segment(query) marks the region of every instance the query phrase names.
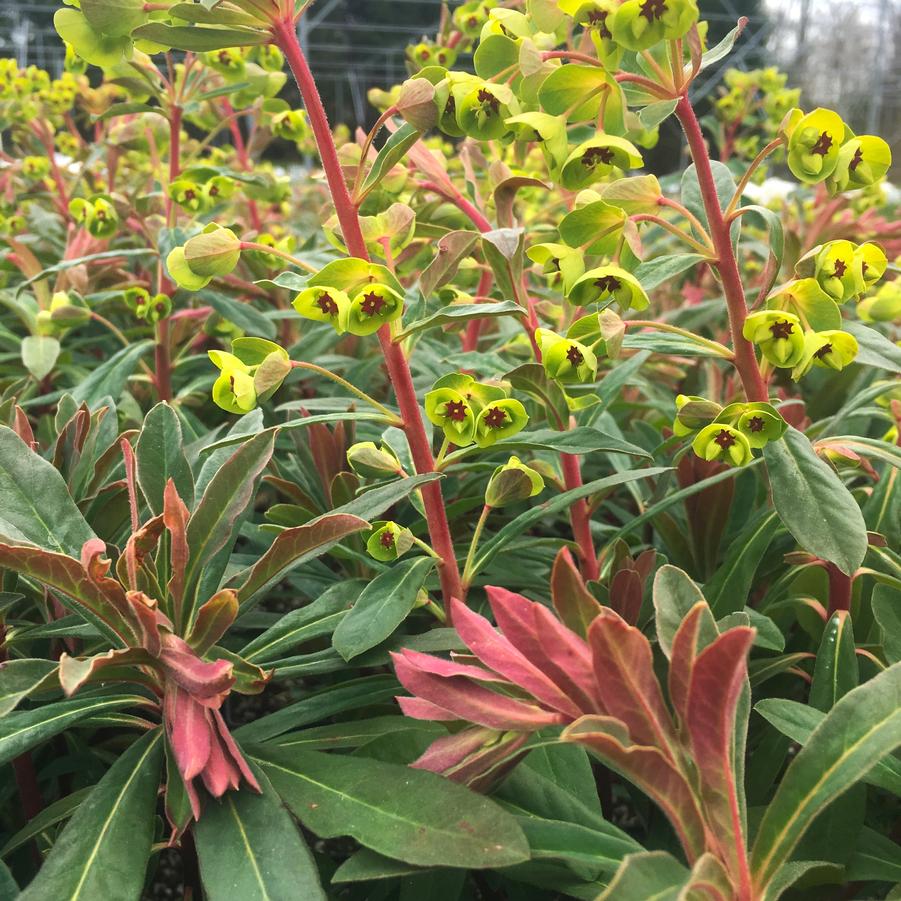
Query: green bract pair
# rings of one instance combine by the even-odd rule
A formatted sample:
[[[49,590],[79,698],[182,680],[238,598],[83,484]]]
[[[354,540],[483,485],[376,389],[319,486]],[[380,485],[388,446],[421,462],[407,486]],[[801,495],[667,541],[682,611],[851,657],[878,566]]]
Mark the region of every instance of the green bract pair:
[[[241,243],[234,232],[215,223],[210,223],[201,233],[188,240],[184,246],[175,248],[167,255],[166,264],[170,276],[180,287],[193,291],[200,290],[208,285],[213,278],[227,275],[233,271],[238,264],[241,253]]]
[[[804,183],[813,184],[825,181],[831,193],[869,186],[883,178],[891,165],[892,157],[889,145],[879,136],[855,136],[838,114],[831,110],[818,108],[804,115],[800,109],[791,110],[783,122],[782,129],[788,137],[788,165],[793,174]]]
[[[94,238],[109,238],[117,233],[119,222],[119,218],[111,199],[108,195],[96,195],[90,199],[76,198],[69,203],[69,212],[75,221],[82,225]]]
[[[273,342],[259,338],[236,338],[232,343],[232,352],[213,350],[208,352],[210,359],[221,371],[213,386],[212,398],[218,406],[230,413],[243,414],[255,409],[258,404],[268,399],[280,386],[292,367],[287,351]]]
[[[581,384],[593,382],[596,378],[598,363],[597,358],[593,350],[585,344],[557,334],[547,329],[540,328],[535,331],[535,339],[541,350],[543,368],[549,377],[562,384]]]
[[[155,323],[169,316],[172,310],[172,301],[168,295],[161,293],[151,295],[148,290],[142,287],[131,287],[124,292],[124,299],[126,304],[138,318],[150,323]]]
[[[540,473],[523,463],[515,454],[505,463],[495,469],[487,485],[485,495],[485,505],[493,509],[502,507],[531,498],[542,492],[545,486],[544,480]]]
[[[837,303],[843,303],[864,293],[874,286],[884,274],[888,264],[885,252],[878,244],[867,242],[858,245],[846,240],[834,240],[814,248],[801,258],[795,268],[799,275],[811,275],[826,293]]]
[[[236,187],[234,180],[225,176],[215,176],[204,182],[198,182],[188,178],[181,178],[172,182],[167,189],[168,196],[187,211],[197,213],[210,209],[218,203],[229,198],[234,194]]]
[[[425,413],[430,422],[443,429],[447,441],[456,446],[467,446],[474,443],[481,447],[489,447],[499,440],[513,436],[522,430],[528,422],[529,417],[522,403],[510,397],[504,387],[476,382],[471,376],[459,373],[453,373],[439,379],[425,397]]]
[[[764,402],[748,403],[734,403],[723,408],[713,402],[700,397],[679,395],[676,400],[677,414],[672,428],[677,437],[697,432],[692,442],[692,449],[697,456],[708,461],[717,461],[738,466],[747,464],[753,457],[752,450],[760,449],[770,442],[781,438],[788,426],[784,419],[772,405]]]
[[[567,298],[572,303],[581,307],[597,304],[602,308],[616,302],[624,313],[628,309],[642,310],[648,307],[649,299],[641,284],[632,274],[617,266],[609,265],[589,270],[576,280]]]

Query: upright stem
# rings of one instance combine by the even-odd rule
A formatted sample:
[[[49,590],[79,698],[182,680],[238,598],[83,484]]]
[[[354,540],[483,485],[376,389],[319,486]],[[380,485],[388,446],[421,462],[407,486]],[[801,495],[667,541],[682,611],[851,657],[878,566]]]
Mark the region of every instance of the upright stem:
[[[730,226],[721,208],[716,188],[707,147],[697,118],[687,95],[682,95],[678,101],[676,112],[685,133],[695,167],[717,260],[716,264],[721,276],[729,317],[735,365],[742,382],[747,400],[753,402],[767,402],[768,390],[760,371],[752,344],[744,338],[742,330],[748,312],[740,275],[730,236]]]
[[[829,595],[829,615],[841,610],[850,610],[852,598],[853,578],[842,571],[831,562],[827,562],[826,569],[828,577]]]
[[[357,212],[345,183],[327,117],[312,73],[297,40],[293,17],[274,22],[272,28],[275,41],[285,56],[297,82],[312,128],[345,243],[352,256],[369,259]],[[435,471],[429,439],[426,433],[408,362],[400,345],[392,343],[390,329],[386,324],[378,333],[390,381],[393,386],[417,473],[429,473]],[[451,597],[463,598],[463,591],[440,486],[436,480],[423,486],[422,495],[432,546],[440,557],[439,573],[446,610]]]
[[[586,580],[598,580],[600,575],[599,565],[590,527],[590,518],[587,501],[583,498],[574,502],[570,508],[570,518],[574,537],[579,549],[582,573]],[[562,453],[561,460],[566,490],[572,490],[583,485],[579,456]]]

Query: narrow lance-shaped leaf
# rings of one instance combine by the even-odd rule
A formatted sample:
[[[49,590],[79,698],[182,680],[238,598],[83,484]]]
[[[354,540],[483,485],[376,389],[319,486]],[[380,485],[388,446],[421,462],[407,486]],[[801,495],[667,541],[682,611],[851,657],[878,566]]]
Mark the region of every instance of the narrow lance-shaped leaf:
[[[138,482],[153,513],[158,515],[163,512],[163,497],[167,482],[171,477],[181,498],[189,508],[193,505],[194,483],[190,467],[184,454],[181,425],[177,414],[168,403],[160,403],[151,409],[145,419],[135,447]]]
[[[826,624],[818,651],[810,690],[809,705],[823,711],[829,711],[838,700],[859,684],[859,669],[851,619],[848,611],[837,611]]]

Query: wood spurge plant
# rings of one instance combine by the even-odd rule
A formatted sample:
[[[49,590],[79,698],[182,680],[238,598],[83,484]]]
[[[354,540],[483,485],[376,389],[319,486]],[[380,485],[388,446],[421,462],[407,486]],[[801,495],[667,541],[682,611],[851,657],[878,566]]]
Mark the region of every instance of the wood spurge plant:
[[[698,103],[695,87],[741,38],[746,19],[715,43],[694,0],[476,0],[442,7],[438,31],[406,48],[409,80],[372,91],[372,128],[330,123],[297,31],[312,0],[66,0],[53,19],[67,56],[62,76],[0,59],[0,768],[0,898],[34,899],[541,899],[761,901],[901,897],[898,797],[901,792],[901,281],[901,223],[890,191],[891,147],[878,135],[857,135],[835,110],[808,107],[777,69],[723,70],[719,97]],[[684,171],[652,175],[649,153],[669,119],[680,126],[690,161]],[[794,180],[779,196],[763,191],[775,171]]]

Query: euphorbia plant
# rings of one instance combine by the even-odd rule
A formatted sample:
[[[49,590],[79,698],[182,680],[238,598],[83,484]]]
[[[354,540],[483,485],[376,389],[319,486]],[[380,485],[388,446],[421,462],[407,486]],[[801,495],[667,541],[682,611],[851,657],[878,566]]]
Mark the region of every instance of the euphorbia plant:
[[[898,494],[899,361],[892,276],[899,229],[880,193],[891,156],[880,137],[855,134],[835,111],[794,109],[799,100],[772,71],[729,76],[717,122],[697,118],[692,85],[739,38],[744,22],[711,49],[694,0],[467,2],[442,16],[437,35],[409,48],[410,80],[371,94],[379,119],[352,142],[331,129],[295,29],[310,4],[261,0],[171,3],[84,0],[56,14],[70,70],[60,81],[10,64],[0,70],[9,159],[0,174],[5,255],[1,343],[18,342],[0,361],[0,617],[0,749],[32,825],[4,816],[5,852],[25,897],[139,897],[149,855],[177,847],[193,896],[324,897],[323,882],[369,897],[445,891],[451,897],[556,893],[574,897],[771,899],[787,891],[835,897],[895,879],[885,793],[898,794]],[[641,172],[660,123],[672,115],[681,123],[692,162],[679,179]],[[749,202],[761,174],[783,160],[798,183],[796,204]],[[315,151],[320,171],[287,177],[262,157],[268,146]],[[303,110],[280,96],[287,66],[299,86]],[[88,63],[105,69],[101,84],[83,75]],[[295,819],[322,840],[309,849]],[[716,160],[701,125],[722,145]]]

